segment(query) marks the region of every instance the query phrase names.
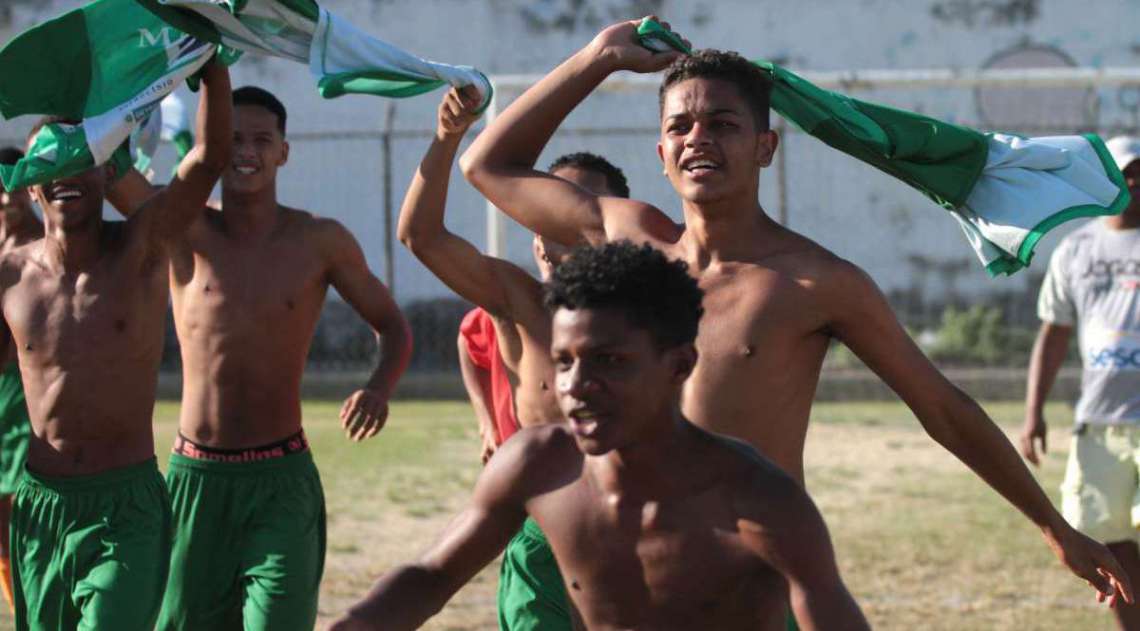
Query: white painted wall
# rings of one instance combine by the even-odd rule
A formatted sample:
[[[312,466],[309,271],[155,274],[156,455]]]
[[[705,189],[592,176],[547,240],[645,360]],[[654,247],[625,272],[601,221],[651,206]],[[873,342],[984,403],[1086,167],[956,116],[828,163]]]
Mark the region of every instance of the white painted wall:
[[[435,60],[476,65],[489,74],[545,72],[587,41],[601,26],[622,18],[657,12],[699,46],[735,49],[750,57],[767,57],[799,70],[894,68],[979,68],[1001,51],[1028,46],[1050,46],[1082,66],[1131,66],[1140,58],[1140,2],[1125,0],[791,0],[326,0],[322,4],[382,38]],[[786,137],[790,225],[865,267],[885,289],[937,302],[949,294],[974,298],[989,293],[1035,291],[1036,278],[1058,237],[1047,238],[1032,272],[1001,280],[987,280],[952,220],[918,194],[798,133]],[[258,84],[278,94],[289,108],[294,159],[281,175],[282,201],[341,219],[360,238],[376,271],[383,274],[382,183],[378,141],[360,135],[381,129],[387,101],[358,96],[322,102],[305,68],[278,60],[247,59],[234,68],[235,85]],[[607,155],[627,171],[634,193],[676,215],[677,204],[653,153],[656,101],[651,93],[594,97],[566,123],[567,129],[624,127],[644,129],[624,134],[589,135],[559,134],[542,158],[545,162],[566,151],[586,149]],[[954,120],[980,124],[974,96],[970,91],[864,91],[857,95]],[[1066,129],[1136,127],[1139,91],[1110,89],[1097,93],[1095,114],[1061,122]],[[82,3],[72,0],[0,0],[0,41],[36,23]],[[478,245],[484,245],[483,200],[455,174],[448,224]],[[397,245],[396,289],[401,302],[445,294],[447,290]],[[427,141],[426,135],[393,141],[393,196],[397,207]],[[426,131],[433,125],[438,93],[396,103],[396,129]],[[1022,100],[1015,108],[1026,111],[1027,124],[1043,122],[1040,104],[1064,106],[1064,95],[1053,92]],[[513,225],[507,238],[512,259],[528,263],[527,233]],[[22,137],[28,121],[0,122],[0,138]],[[763,184],[762,201],[775,213],[773,178],[769,173]]]

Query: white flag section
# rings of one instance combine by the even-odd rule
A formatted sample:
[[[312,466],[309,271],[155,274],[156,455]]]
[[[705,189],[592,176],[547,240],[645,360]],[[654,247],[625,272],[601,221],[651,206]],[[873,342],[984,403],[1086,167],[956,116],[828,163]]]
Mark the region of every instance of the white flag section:
[[[197,29],[182,23],[176,25],[198,37],[205,38],[240,52],[275,56],[307,64],[316,81],[321,95],[330,98],[352,93],[397,97],[415,96],[447,85],[458,87],[475,86],[482,96],[481,110],[489,104],[493,90],[488,78],[475,68],[428,61],[370,35],[310,0],[157,0],[162,6],[192,11],[209,23]]]
[[[1048,231],[1064,222],[1081,217],[1120,213],[1130,200],[1126,184],[1102,140],[1097,135],[1040,137],[1028,138],[995,133],[987,135],[989,143],[986,164],[964,205],[951,210],[983,264],[993,273],[1009,273],[1028,263],[1038,242]]]

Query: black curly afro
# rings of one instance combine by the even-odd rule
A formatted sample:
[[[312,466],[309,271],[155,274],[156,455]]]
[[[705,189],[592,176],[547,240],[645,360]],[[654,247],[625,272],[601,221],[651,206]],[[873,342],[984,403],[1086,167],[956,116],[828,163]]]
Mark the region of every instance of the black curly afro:
[[[558,309],[614,309],[623,312],[633,326],[648,330],[660,350],[683,344],[692,344],[696,337],[699,321],[703,313],[702,302],[703,292],[682,261],[671,261],[664,254],[648,245],[637,246],[629,241],[620,241],[599,247],[579,246],[555,270],[551,279],[545,286],[545,305],[552,312]]]

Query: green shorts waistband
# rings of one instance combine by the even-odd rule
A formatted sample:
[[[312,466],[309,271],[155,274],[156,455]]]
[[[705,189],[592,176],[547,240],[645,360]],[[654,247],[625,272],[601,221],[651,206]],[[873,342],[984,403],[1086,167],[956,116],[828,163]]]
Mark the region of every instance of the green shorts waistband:
[[[296,471],[315,468],[310,450],[262,460],[243,462],[226,462],[191,458],[178,454],[171,454],[169,462],[169,469],[193,470],[226,475],[242,475],[259,474],[270,471],[277,472]]]
[[[545,534],[534,519],[528,516],[522,527],[521,531],[524,536],[548,545],[548,542]]]
[[[153,457],[136,464],[125,466],[94,474],[75,476],[48,476],[34,473],[25,467],[21,482],[32,485],[63,493],[68,492],[99,490],[108,486],[120,486],[124,483],[158,475],[157,459]]]

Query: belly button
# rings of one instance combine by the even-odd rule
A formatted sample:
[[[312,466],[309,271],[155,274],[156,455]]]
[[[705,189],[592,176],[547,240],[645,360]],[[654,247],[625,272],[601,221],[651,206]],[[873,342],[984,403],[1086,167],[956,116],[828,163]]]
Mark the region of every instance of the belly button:
[[[579,590],[581,589],[578,582],[575,580],[571,580],[571,585],[572,589],[581,591]]]
[[[742,354],[747,357],[753,356],[755,351],[754,346],[750,344],[743,346],[742,350]]]
[[[545,380],[544,380],[540,382],[540,387],[542,391],[547,391],[549,388]]]
[[[25,348],[26,351],[28,351],[32,350],[32,346],[30,343],[26,343],[24,348]]]

